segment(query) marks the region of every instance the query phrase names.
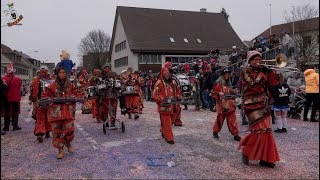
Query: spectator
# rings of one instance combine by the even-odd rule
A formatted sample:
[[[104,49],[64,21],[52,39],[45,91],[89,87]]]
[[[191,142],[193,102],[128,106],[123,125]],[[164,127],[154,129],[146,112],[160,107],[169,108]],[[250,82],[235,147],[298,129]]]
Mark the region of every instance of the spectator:
[[[9,131],[10,122],[10,118],[11,116],[12,120],[13,131],[22,129],[18,125],[18,118],[20,110],[21,91],[22,82],[21,84],[21,79],[17,76],[14,75],[15,69],[14,69],[12,64],[9,64],[7,68],[7,73],[3,78],[4,82],[8,85],[7,91],[5,92],[4,107],[4,126],[3,131]]]
[[[209,96],[211,90],[213,86],[213,85],[211,81],[212,73],[211,67],[209,68],[205,68],[208,69],[205,73],[204,71],[203,78],[203,88],[202,88],[203,90],[202,95],[203,101],[204,103],[206,108],[209,108],[212,112],[213,110],[213,104],[211,96]]]
[[[307,117],[310,106],[312,105],[311,120],[309,121],[314,122],[318,122],[315,118],[315,116],[318,109],[319,111],[319,74],[315,71],[314,67],[312,67],[304,71],[306,86],[306,91],[305,89],[306,95],[306,100],[304,110],[303,119],[304,121],[308,121]]]
[[[1,101],[0,99],[1,103],[0,101],[1,105],[1,109],[0,114],[2,118],[2,116],[4,105],[5,93],[7,90],[7,84],[4,82],[3,81],[1,77]],[[7,133],[1,130],[1,135],[5,135]]]
[[[275,120],[276,120],[277,129],[274,132],[280,133],[287,132],[287,113],[289,109],[289,105],[288,107],[289,101],[289,97],[291,93],[289,86],[286,83],[284,78],[282,74],[278,74],[279,81],[280,83],[276,86],[271,88],[271,90],[273,94],[274,100],[273,109],[276,116]]]
[[[282,46],[282,52],[288,57],[290,57],[294,51],[293,48],[293,41],[292,37],[291,37],[287,34],[285,32],[281,33],[283,34],[282,41],[281,40]]]
[[[296,72],[291,75],[293,76],[291,76],[287,79],[287,83],[292,93],[291,94],[289,98],[291,103],[292,101],[293,103],[294,98],[293,93],[294,95],[293,91],[294,93],[296,89],[300,88],[301,85],[303,85],[303,78],[302,80],[300,73],[298,72]]]
[[[147,76],[146,81],[147,96],[147,101],[151,101],[151,97],[152,99],[151,95],[153,84],[153,80],[152,82],[151,76]]]

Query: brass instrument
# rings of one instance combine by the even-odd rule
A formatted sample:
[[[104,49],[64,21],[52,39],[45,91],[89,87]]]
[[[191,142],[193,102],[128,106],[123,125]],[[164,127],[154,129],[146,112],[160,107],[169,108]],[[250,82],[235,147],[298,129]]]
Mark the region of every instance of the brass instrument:
[[[297,68],[289,67],[284,67],[286,66],[288,61],[286,56],[282,53],[281,53],[277,55],[275,59],[269,60],[263,60],[261,61],[266,63],[269,62],[275,62],[275,65],[271,65],[265,64],[260,66],[264,66],[270,69],[272,69],[278,71],[286,71],[299,72],[301,71]]]

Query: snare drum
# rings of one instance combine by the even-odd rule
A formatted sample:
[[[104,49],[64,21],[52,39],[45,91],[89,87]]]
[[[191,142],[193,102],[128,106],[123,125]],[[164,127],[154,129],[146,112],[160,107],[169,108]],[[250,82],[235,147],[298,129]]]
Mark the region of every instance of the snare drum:
[[[119,80],[115,80],[114,83],[114,87],[117,88],[121,88],[121,81]]]
[[[90,86],[86,88],[86,94],[88,99],[94,99],[98,98],[98,94],[95,86]]]
[[[128,95],[133,95],[138,94],[137,89],[137,87],[135,86],[127,86],[124,92],[123,93],[123,94]]]

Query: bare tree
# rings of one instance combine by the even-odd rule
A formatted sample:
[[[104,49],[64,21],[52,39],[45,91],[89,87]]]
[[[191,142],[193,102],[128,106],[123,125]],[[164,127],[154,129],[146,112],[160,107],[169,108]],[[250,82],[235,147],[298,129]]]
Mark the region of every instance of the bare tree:
[[[297,62],[298,68],[303,68],[307,62],[316,61],[316,53],[319,47],[318,38],[319,34],[314,31],[314,27],[319,25],[314,24],[315,21],[308,20],[319,16],[319,10],[314,6],[309,4],[305,4],[305,5],[294,7],[288,11],[286,10],[284,14],[285,21],[288,23],[292,23],[294,27],[295,31],[294,42],[295,49],[298,54]]]
[[[82,58],[85,54],[86,55],[91,57],[89,58],[93,60],[91,64],[94,68],[100,68],[105,64],[110,62],[106,62],[111,60],[108,59],[109,48],[110,46],[110,36],[102,30],[92,30],[82,39],[81,40],[79,47],[79,54]]]

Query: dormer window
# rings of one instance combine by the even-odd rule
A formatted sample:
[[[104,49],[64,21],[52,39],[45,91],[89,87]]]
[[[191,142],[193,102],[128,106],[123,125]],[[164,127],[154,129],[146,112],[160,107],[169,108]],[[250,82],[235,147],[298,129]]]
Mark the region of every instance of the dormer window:
[[[184,42],[187,43],[188,43],[188,39],[186,38],[184,38]]]
[[[173,44],[175,41],[173,37],[170,37],[170,40]]]
[[[200,43],[202,43],[201,39],[197,38],[197,42]]]

